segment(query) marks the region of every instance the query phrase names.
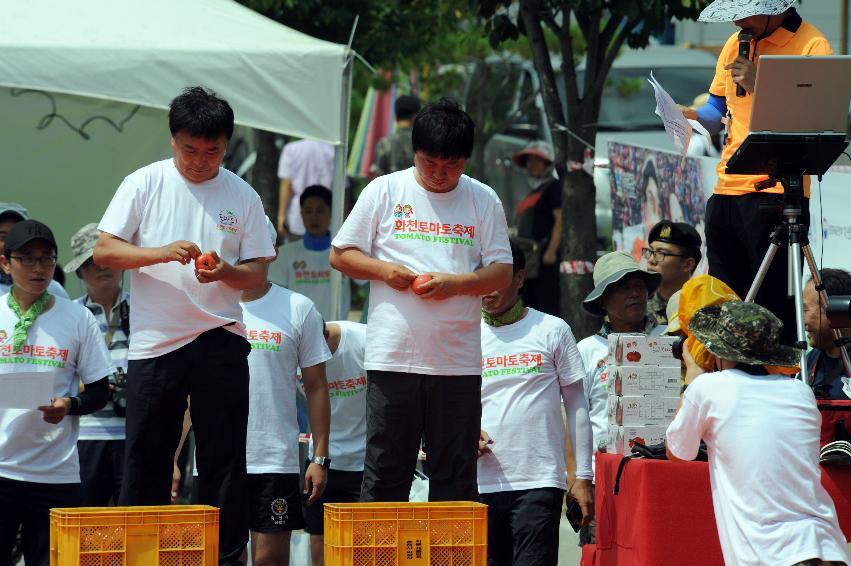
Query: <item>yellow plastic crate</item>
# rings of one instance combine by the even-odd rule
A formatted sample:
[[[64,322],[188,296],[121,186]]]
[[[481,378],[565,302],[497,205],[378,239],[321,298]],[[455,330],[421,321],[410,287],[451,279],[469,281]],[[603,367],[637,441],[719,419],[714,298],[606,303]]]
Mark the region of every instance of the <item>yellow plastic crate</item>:
[[[218,562],[218,532],[219,512],[218,508],[201,505],[175,505],[171,506],[80,508],[51,509],[50,522],[50,566],[216,566]]]
[[[329,566],[487,566],[487,505],[469,502],[430,502],[426,503],[378,503],[324,504],[324,533],[325,563]]]

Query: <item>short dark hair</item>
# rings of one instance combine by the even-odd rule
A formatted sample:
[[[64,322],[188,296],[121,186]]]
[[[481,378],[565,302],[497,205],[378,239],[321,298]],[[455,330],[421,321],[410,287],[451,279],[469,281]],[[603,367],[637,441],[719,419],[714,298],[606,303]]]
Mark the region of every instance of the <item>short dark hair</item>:
[[[513,273],[516,273],[521,270],[525,270],[526,264],[526,260],[525,255],[521,248],[513,241],[510,241],[510,247],[512,255],[513,269]]]
[[[462,158],[468,159],[472,154],[475,130],[475,126],[472,119],[461,107],[458,103],[448,98],[442,98],[439,102],[428,104],[418,112],[414,120],[412,131],[412,144],[414,152],[421,151],[428,155],[445,159]]]
[[[819,271],[822,282],[829,297],[844,295],[851,295],[851,273],[842,269],[826,268]]]
[[[326,187],[322,185],[311,185],[304,189],[299,199],[299,205],[303,206],[308,198],[317,197],[323,200],[327,204],[329,208],[332,206],[332,192]]]
[[[412,95],[401,95],[396,100],[394,104],[394,113],[397,120],[409,120],[413,118],[421,108],[421,102],[418,96]]]
[[[216,139],[224,135],[227,140],[231,139],[234,128],[234,113],[228,102],[217,96],[215,92],[200,86],[186,87],[171,103],[169,109],[169,126],[172,136],[183,131],[194,137],[209,139]]]

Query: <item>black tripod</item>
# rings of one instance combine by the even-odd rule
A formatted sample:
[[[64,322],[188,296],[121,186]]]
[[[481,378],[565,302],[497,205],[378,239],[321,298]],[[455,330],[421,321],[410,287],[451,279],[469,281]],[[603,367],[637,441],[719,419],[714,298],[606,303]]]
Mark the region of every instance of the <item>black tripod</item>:
[[[803,283],[802,254],[805,259],[822,307],[827,310],[828,298],[810,247],[806,231],[806,226],[800,223],[804,193],[804,175],[823,175],[849,143],[844,140],[844,135],[824,134],[802,134],[762,133],[749,135],[729,160],[726,170],[729,174],[768,174],[770,179],[757,183],[756,190],[763,190],[779,183],[783,186],[782,207],[783,220],[773,231],[769,247],[745,299],[750,302],[754,300],[776,254],[782,245],[788,245],[790,287],[788,292],[795,302],[797,347],[801,348],[800,367],[800,379],[806,382],[809,376],[806,359],[806,337],[803,314]],[[847,375],[851,376],[851,361],[845,348],[841,348],[843,364]],[[834,339],[838,341],[843,338],[838,330],[833,330]]]

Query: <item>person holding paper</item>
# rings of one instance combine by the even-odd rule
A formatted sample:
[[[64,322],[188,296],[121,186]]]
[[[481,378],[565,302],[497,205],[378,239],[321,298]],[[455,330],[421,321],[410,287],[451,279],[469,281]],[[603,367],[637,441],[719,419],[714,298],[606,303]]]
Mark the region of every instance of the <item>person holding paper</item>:
[[[0,563],[8,563],[17,532],[21,528],[24,557],[27,565],[44,566],[49,562],[49,509],[59,507],[74,507],[80,504],[80,477],[77,448],[78,416],[95,412],[104,406],[108,397],[108,376],[112,370],[109,355],[94,317],[86,308],[47,292],[57,260],[57,248],[53,234],[47,226],[35,220],[24,220],[14,225],[7,235],[0,267],[14,281],[10,291],[0,296]],[[34,388],[41,374],[50,374],[53,398],[46,397],[40,406],[21,406],[13,400],[25,396],[19,377],[30,375]],[[85,385],[85,391],[79,392],[80,381]],[[14,381],[15,391],[7,391]]]
[[[832,51],[828,41],[818,29],[803,20],[792,6],[795,0],[753,0],[749,2],[734,0],[716,0],[700,13],[699,22],[733,22],[743,32],[750,33],[749,58],[739,56],[739,33],[731,35],[719,56],[715,76],[709,88],[709,102],[697,110],[680,106],[685,117],[696,119],[712,133],[718,132],[726,116],[727,138],[717,170],[718,181],[706,209],[706,237],[709,274],[729,284],[739,296],[745,297],[769,246],[771,231],[783,220],[780,211],[765,213],[763,205],[775,203],[783,189],[781,185],[757,192],[753,186],[767,176],[733,175],[725,173],[726,164],[748,134],[758,58],[763,55],[830,55]],[[755,301],[766,307],[784,321],[782,340],[788,343],[794,342],[796,329],[793,303],[787,296],[787,248],[781,245]],[[809,225],[809,177],[804,178],[805,197],[799,222]],[[737,96],[737,85],[744,88],[744,96]]]

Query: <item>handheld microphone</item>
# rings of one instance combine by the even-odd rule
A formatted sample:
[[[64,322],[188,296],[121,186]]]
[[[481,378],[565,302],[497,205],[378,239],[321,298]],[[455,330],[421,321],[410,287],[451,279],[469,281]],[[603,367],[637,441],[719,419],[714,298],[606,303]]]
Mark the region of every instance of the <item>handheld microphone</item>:
[[[738,55],[748,59],[750,58],[750,44],[752,37],[750,33],[742,30],[738,35]],[[746,91],[744,87],[738,84],[736,86],[736,97],[742,97],[746,96]]]

